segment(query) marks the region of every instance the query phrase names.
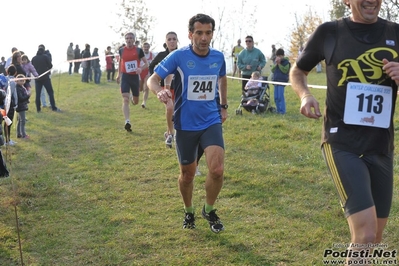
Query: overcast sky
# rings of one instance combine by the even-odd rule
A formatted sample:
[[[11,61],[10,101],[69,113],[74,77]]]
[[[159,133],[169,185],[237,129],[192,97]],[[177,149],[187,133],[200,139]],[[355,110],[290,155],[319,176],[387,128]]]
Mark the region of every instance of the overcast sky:
[[[109,26],[119,22],[115,17],[116,4],[122,0],[99,1],[95,0],[20,0],[16,2],[8,1],[1,1],[1,14],[4,27],[0,39],[0,55],[8,58],[11,54],[11,50],[14,46],[23,51],[31,58],[35,55],[39,44],[44,44],[49,49],[53,56],[53,62],[54,68],[66,70],[67,66],[66,59],[66,51],[70,42],[77,44],[82,48],[85,43],[90,43],[92,50],[96,46],[102,54],[107,46],[117,41],[118,37]],[[323,20],[328,20],[328,13],[330,0],[309,0],[305,1],[293,0],[281,0],[277,1],[261,0],[247,0],[250,5],[258,7],[256,18],[258,22],[254,26],[250,25],[257,34],[254,38],[259,42],[258,46],[268,57],[271,44],[276,43],[285,45],[295,22],[294,14],[302,15],[310,8],[318,13]],[[160,51],[165,38],[165,34],[169,31],[175,31],[178,35],[181,46],[188,44],[187,27],[189,18],[198,13],[208,13],[210,9],[215,15],[223,4],[240,8],[242,0],[232,0],[228,1],[208,0],[199,1],[177,0],[168,1],[160,0],[146,0],[147,6],[150,12],[157,20],[154,29],[154,40],[153,47],[155,51]],[[235,45],[237,37],[244,38],[247,33],[233,32],[234,38],[229,46]],[[244,15],[249,17],[254,15],[249,13]],[[246,21],[236,21],[245,25]],[[105,65],[104,59],[101,64]]]

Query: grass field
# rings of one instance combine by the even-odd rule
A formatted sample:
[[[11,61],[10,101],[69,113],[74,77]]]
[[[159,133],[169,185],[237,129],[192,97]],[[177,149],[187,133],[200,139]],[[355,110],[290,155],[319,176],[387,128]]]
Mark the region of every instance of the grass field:
[[[215,207],[227,230],[219,234],[212,233],[204,219],[200,218],[200,210],[204,202],[205,164],[199,167],[203,175],[195,178],[194,202],[197,215],[197,228],[193,230],[182,230],[183,204],[177,187],[178,165],[174,149],[165,149],[163,136],[166,126],[163,106],[151,93],[147,109],[131,105],[132,134],[124,131],[124,121],[121,110],[121,98],[117,84],[104,82],[99,85],[80,83],[80,76],[63,74],[52,76],[57,106],[64,111],[57,114],[45,108],[40,114],[35,113],[34,94],[27,115],[27,133],[31,136],[31,140],[16,140],[14,125],[11,137],[19,143],[15,146],[2,149],[11,173],[10,178],[0,179],[0,265],[21,265],[21,253],[24,265],[277,265],[322,265],[323,252],[338,243],[346,244],[349,240],[348,228],[339,205],[337,195],[323,160],[319,146],[322,120],[310,120],[299,114],[299,101],[290,87],[286,87],[287,115],[264,113],[256,116],[244,111],[242,116],[234,114],[240,102],[240,84],[229,79],[229,118],[223,125],[226,149],[225,182]],[[395,160],[395,186],[391,217],[384,235],[384,242],[391,249],[397,249],[399,243],[398,218],[398,166]],[[325,85],[325,75],[312,73],[309,79],[310,84]],[[311,90],[323,106],[325,90]],[[19,249],[14,208],[17,212],[22,254]],[[396,114],[396,132],[399,124]]]

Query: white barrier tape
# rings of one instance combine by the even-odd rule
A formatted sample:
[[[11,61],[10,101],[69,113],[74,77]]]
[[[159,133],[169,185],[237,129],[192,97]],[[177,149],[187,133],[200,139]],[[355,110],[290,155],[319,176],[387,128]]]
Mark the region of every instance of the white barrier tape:
[[[83,58],[70,60],[66,60],[65,62],[72,63],[76,62],[80,62],[87,61],[95,59],[100,58],[100,56],[94,56],[96,57]],[[119,57],[119,54],[113,54],[111,55],[103,55],[106,57]]]
[[[94,57],[84,58],[78,59],[68,60],[65,62],[71,63],[76,62],[91,61],[91,60],[100,58],[100,56],[96,56]]]
[[[257,80],[257,82],[271,84],[283,85],[284,86],[291,85],[291,83],[279,82],[273,81]],[[321,89],[327,89],[327,86],[317,85],[312,85],[308,84],[309,89],[310,88]],[[230,76],[226,76],[229,78],[239,80],[245,80],[249,81],[251,79],[238,78]]]
[[[45,75],[53,69],[49,69],[51,70],[48,70],[40,75],[36,77],[31,77],[19,78],[15,78],[11,79],[14,81],[25,80],[32,80],[37,79]]]
[[[32,77],[18,78],[14,78],[13,81],[24,80],[33,80],[38,79],[50,72],[53,69],[50,69],[40,75],[36,77]],[[94,56],[96,57],[91,57],[87,58],[77,59],[66,61],[64,62],[76,62],[91,61],[91,60],[100,58],[100,56]],[[65,63],[63,62],[61,63],[57,64],[59,65]]]

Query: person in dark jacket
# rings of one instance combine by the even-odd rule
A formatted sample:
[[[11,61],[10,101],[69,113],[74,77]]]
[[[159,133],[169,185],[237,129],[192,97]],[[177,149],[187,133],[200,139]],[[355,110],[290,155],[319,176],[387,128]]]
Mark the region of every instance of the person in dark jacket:
[[[89,60],[85,61],[84,61],[81,63],[83,71],[82,72],[82,82],[89,82],[89,78],[91,70],[91,61]],[[90,45],[88,44],[85,45],[85,49],[82,53],[82,58],[91,58]]]
[[[75,45],[74,54],[74,59],[77,60],[75,59],[80,59],[81,57],[81,52],[79,46],[80,45]],[[81,62],[74,62],[74,73],[79,73],[79,70]]]
[[[36,56],[33,57],[31,62],[41,77],[35,80],[35,85],[36,97],[35,101],[38,114],[41,110],[41,104],[40,97],[43,85],[46,90],[49,96],[51,107],[53,111],[59,112],[61,111],[56,105],[54,97],[54,93],[50,77],[50,72],[53,66],[50,57],[45,53],[45,49],[43,45],[40,45],[37,52]]]
[[[92,68],[94,72],[94,81],[96,84],[100,84],[101,76],[101,70],[100,59],[98,58],[96,58],[91,61]],[[98,48],[94,48],[93,52],[92,57],[97,57],[99,56],[98,52]]]
[[[276,52],[276,58],[274,64],[271,69],[273,76],[272,80],[277,82],[284,83],[288,82],[289,79],[290,63],[288,58],[284,56],[284,50],[280,48]],[[286,104],[284,95],[285,85],[283,84],[274,84],[274,98],[276,106],[277,112],[279,114],[286,114]]]
[[[0,66],[0,74],[6,75],[6,71],[5,66],[6,63],[5,58],[4,56],[1,57]]]
[[[17,123],[17,138],[29,139],[29,135],[27,135],[25,130],[26,118],[26,111],[28,110],[28,106],[30,95],[29,91],[24,87],[25,80],[24,82],[23,78],[25,78],[25,76],[21,74],[19,74],[15,77],[18,79],[22,79],[16,81],[16,90],[18,97],[18,104],[16,110],[18,114]]]

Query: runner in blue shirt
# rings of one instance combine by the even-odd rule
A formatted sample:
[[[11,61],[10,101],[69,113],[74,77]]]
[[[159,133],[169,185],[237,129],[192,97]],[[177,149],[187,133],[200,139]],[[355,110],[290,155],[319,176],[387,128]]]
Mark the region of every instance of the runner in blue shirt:
[[[159,81],[174,73],[175,106],[174,111],[174,125],[176,132],[176,146],[180,167],[179,188],[185,207],[185,217],[183,223],[183,228],[195,229],[194,210],[192,200],[193,184],[196,168],[196,158],[199,145],[204,149],[207,164],[209,171],[205,182],[206,196],[206,202],[202,209],[202,215],[209,223],[212,232],[217,233],[225,229],[213,206],[223,185],[224,159],[224,142],[222,132],[222,123],[227,119],[227,88],[226,67],[223,53],[210,47],[215,27],[215,20],[208,15],[198,14],[189,19],[189,38],[192,44],[174,51],[167,56],[156,68],[154,74],[148,79],[148,86],[157,96],[161,102],[166,103],[171,100],[171,92],[167,89],[162,89]],[[220,101],[220,110],[216,101]]]

